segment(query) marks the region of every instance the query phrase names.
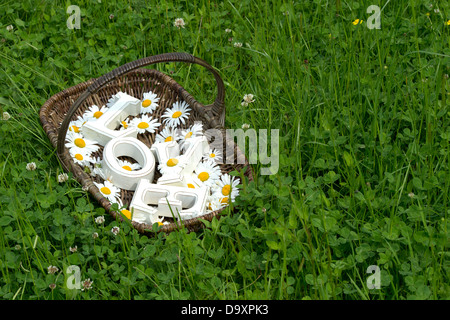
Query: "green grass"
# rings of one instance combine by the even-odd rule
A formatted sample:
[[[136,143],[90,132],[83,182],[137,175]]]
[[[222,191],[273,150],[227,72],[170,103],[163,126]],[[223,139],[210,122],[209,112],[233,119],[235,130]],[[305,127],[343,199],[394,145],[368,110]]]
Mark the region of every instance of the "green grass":
[[[11,120],[0,122],[0,298],[5,299],[409,299],[450,299],[449,230],[450,50],[450,5],[443,1],[227,1],[223,2],[199,1],[76,1],[83,14],[80,31],[66,28],[68,2],[26,1],[4,1],[0,6],[0,111],[11,113]],[[240,128],[244,122],[256,129],[280,129],[280,169],[274,176],[260,176],[261,164],[253,165],[255,182],[244,181],[236,213],[208,223],[209,228],[197,233],[176,232],[151,238],[140,235],[126,224],[112,219],[72,180],[58,184],[57,175],[63,171],[39,122],[39,109],[50,96],[71,86],[106,73],[120,65],[146,56],[173,51],[189,52],[215,65],[226,83],[227,128]],[[169,63],[155,67],[170,74],[201,102],[212,103],[216,91],[214,79],[200,67]],[[92,290],[65,290],[64,269],[71,264],[81,267],[81,279],[93,279]],[[366,8],[374,3],[382,8],[380,29],[368,29]],[[381,289],[367,289],[368,266],[377,265],[381,270]],[[239,104],[245,93],[253,93],[256,101],[245,108]],[[176,17],[184,17],[187,27],[179,30],[172,25]],[[33,161],[38,165],[36,171],[26,171],[26,164]],[[60,269],[55,275],[46,272],[50,264]],[[94,219],[105,214],[106,221],[99,226]],[[120,234],[113,236],[111,227],[120,226]],[[357,18],[365,20],[360,26],[351,24]],[[234,41],[243,43],[242,49],[233,46]]]

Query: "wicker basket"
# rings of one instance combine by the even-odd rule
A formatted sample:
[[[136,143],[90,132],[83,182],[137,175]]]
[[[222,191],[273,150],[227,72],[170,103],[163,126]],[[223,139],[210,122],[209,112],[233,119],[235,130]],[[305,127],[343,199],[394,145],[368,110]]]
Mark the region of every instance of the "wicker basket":
[[[162,123],[161,117],[166,109],[176,101],[185,100],[191,108],[191,113],[186,123],[182,128],[186,128],[196,121],[202,121],[204,131],[212,128],[222,130],[223,140],[224,159],[234,158],[245,159],[245,164],[220,164],[221,173],[228,173],[236,169],[240,171],[246,167],[245,174],[249,181],[253,180],[252,172],[247,160],[234,142],[227,140],[224,127],[225,115],[224,99],[225,93],[223,81],[215,69],[203,60],[186,53],[167,53],[140,59],[126,64],[102,76],[76,85],[54,95],[43,105],[40,111],[40,120],[52,144],[57,150],[57,155],[64,169],[73,173],[74,177],[115,219],[123,219],[122,215],[111,210],[111,204],[99,191],[93,182],[102,183],[102,179],[98,177],[92,177],[84,171],[80,165],[74,163],[65,145],[65,139],[70,121],[83,114],[85,110],[93,104],[100,106],[105,105],[110,97],[121,90],[138,99],[142,99],[143,93],[151,90],[160,97],[159,105],[153,113],[153,117],[158,119]],[[211,105],[204,105],[200,103],[173,79],[165,74],[153,69],[141,68],[149,65],[167,62],[181,62],[197,64],[204,67],[214,75],[217,86],[217,97]],[[163,129],[165,125],[161,125],[155,133],[138,134],[138,139],[149,147],[153,144],[155,135]],[[205,225],[197,218],[182,221],[187,231],[197,231]],[[150,225],[133,221],[132,225],[141,233],[149,235],[154,234]],[[180,223],[173,221],[169,224],[165,224],[160,228],[159,232],[170,232],[180,227]],[[123,203],[130,203],[134,192],[122,189],[120,196]],[[199,218],[210,221],[224,209],[205,214]],[[103,146],[93,155],[102,158]],[[154,184],[160,176],[159,172],[155,171]]]

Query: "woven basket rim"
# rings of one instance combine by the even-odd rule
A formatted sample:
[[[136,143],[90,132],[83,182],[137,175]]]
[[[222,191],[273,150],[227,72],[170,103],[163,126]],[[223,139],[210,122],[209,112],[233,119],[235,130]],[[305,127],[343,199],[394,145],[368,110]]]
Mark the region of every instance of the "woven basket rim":
[[[56,149],[58,142],[58,129],[48,118],[49,113],[51,113],[56,103],[64,98],[73,96],[85,90],[99,78],[93,78],[77,84],[55,94],[48,99],[40,109],[40,118],[43,128],[52,144]],[[89,175],[82,170],[81,166],[75,164],[72,159],[60,159],[60,161],[64,161],[76,179],[97,201],[114,219],[118,218],[123,221],[124,219],[120,214],[111,209],[111,203],[100,193],[93,180]],[[173,223],[162,225],[157,232],[161,232],[168,233],[177,229],[185,227],[190,231],[195,231],[204,227],[204,223],[198,218],[210,221],[215,217],[220,217],[220,214],[226,207],[210,212],[196,218],[181,220],[182,224],[175,220]],[[138,74],[143,76],[143,82],[150,77],[157,77],[159,82],[164,82],[170,86],[174,83],[179,95],[191,96],[185,89],[169,76],[155,69],[140,68],[131,71],[126,74],[119,77],[120,78]],[[227,140],[225,144],[232,143],[235,149],[237,156],[242,154],[246,162],[242,165],[246,170],[244,175],[248,178],[249,182],[253,180],[253,176],[252,171],[247,159],[236,144]],[[155,235],[151,225],[128,220],[140,233],[151,236]]]

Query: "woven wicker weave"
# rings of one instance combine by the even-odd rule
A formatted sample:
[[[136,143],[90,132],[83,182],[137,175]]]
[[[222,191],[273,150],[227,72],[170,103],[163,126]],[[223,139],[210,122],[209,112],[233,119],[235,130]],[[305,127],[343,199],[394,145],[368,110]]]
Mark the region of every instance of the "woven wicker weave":
[[[186,128],[196,121],[202,121],[204,130],[213,128],[221,130],[224,137],[223,141],[224,159],[228,159],[230,155],[225,153],[233,152],[232,158],[245,159],[245,164],[225,164],[219,165],[223,174],[236,170],[240,171],[246,167],[245,175],[250,181],[254,179],[251,170],[245,157],[234,142],[227,140],[224,127],[225,115],[224,99],[225,94],[223,81],[218,73],[207,63],[203,60],[186,53],[167,53],[141,59],[125,64],[101,77],[84,82],[58,93],[51,97],[42,107],[40,111],[40,120],[52,144],[57,150],[58,157],[65,170],[72,172],[74,176],[90,193],[114,218],[123,219],[121,215],[111,209],[111,204],[100,192],[93,182],[104,182],[100,177],[92,177],[84,171],[80,165],[74,163],[65,145],[65,139],[70,121],[83,114],[85,110],[94,104],[100,106],[105,105],[111,97],[119,91],[123,91],[138,99],[142,99],[144,92],[152,91],[160,97],[159,105],[152,115],[162,124],[161,117],[166,109],[171,107],[174,102],[182,100],[186,101],[192,110],[188,120],[181,128]],[[214,102],[208,106],[200,103],[172,78],[156,70],[141,68],[149,65],[167,62],[181,62],[197,64],[204,67],[214,75],[217,86],[217,96]],[[138,139],[149,147],[153,144],[156,134],[164,128],[163,123],[156,132],[137,135]],[[205,225],[197,218],[182,221],[188,231],[197,231]],[[133,221],[132,225],[141,233],[152,235],[151,226]],[[130,203],[133,195],[133,191],[122,190],[120,196],[123,203]],[[172,222],[161,227],[160,232],[170,232],[180,227],[178,223]],[[220,213],[221,209],[204,215],[199,218],[210,221]],[[102,158],[103,146],[93,156]],[[156,170],[153,184],[161,176]]]

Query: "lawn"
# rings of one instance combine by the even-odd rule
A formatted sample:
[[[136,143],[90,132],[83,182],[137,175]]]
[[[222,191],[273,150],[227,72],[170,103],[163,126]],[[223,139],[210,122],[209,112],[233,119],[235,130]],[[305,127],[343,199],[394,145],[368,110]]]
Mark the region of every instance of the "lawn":
[[[0,298],[10,300],[109,299],[268,299],[361,300],[450,299],[449,224],[450,148],[450,3],[443,1],[372,0],[368,1],[266,1],[262,0],[128,1],[86,0],[72,1],[3,0],[0,4],[0,222]],[[39,120],[39,109],[52,95],[77,84],[102,75],[127,62],[166,52],[187,52],[212,64],[225,81],[226,127],[279,130],[279,167],[275,175],[260,174],[267,164],[253,163],[254,181],[242,180],[233,215],[228,209],[199,232],[180,231],[148,237],[137,232],[126,223],[112,218],[74,179],[57,180],[63,170]],[[171,76],[200,102],[211,103],[216,93],[214,78],[203,68],[178,62],[151,66]],[[81,282],[88,279],[93,282],[83,290],[68,288],[69,266],[78,268]],[[80,29],[68,29],[67,21],[73,12],[66,10],[72,3],[81,9]],[[373,4],[381,10],[379,28],[374,28],[373,13],[366,10]],[[246,105],[241,103],[245,94],[254,94],[254,102]],[[173,25],[177,17],[184,19],[184,27]],[[34,161],[36,170],[27,166]],[[117,235],[110,231],[119,226]]]

